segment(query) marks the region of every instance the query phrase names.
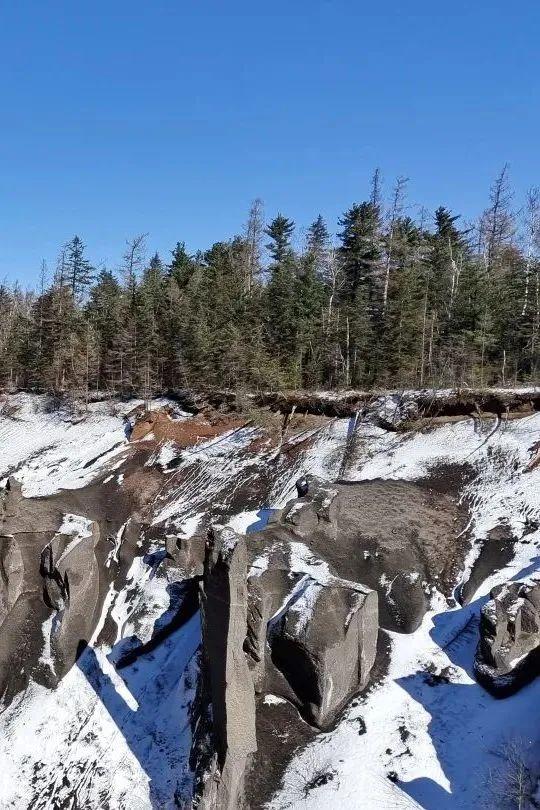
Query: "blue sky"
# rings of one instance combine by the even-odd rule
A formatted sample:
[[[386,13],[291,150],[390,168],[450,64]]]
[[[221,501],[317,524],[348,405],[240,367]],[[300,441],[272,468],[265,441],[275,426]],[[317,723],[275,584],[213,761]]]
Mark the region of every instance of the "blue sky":
[[[32,283],[43,257],[52,267],[60,245],[77,232],[87,242],[90,259],[116,267],[127,237],[149,231],[149,247],[166,257],[176,241],[183,239],[192,250],[240,231],[252,198],[262,197],[268,218],[280,210],[305,228],[320,211],[333,229],[342,210],[367,195],[372,168],[380,166],[388,188],[398,174],[410,177],[410,201],[433,209],[442,202],[468,218],[484,207],[490,183],[506,161],[518,195],[540,180],[538,60],[540,9],[537,0],[527,0],[511,5],[500,0],[450,3],[344,0],[275,0],[271,3],[193,0],[74,3],[0,0],[0,276]]]

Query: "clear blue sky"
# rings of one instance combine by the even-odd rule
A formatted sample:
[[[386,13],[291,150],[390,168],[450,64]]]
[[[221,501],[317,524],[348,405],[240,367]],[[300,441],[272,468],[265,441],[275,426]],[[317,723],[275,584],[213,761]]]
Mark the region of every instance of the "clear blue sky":
[[[280,210],[305,227],[320,210],[333,228],[341,211],[367,194],[372,168],[380,165],[388,187],[398,174],[410,176],[410,200],[433,208],[442,203],[469,217],[483,207],[491,180],[507,160],[518,194],[540,181],[539,41],[540,3],[530,0],[510,4],[501,0],[456,0],[452,3],[344,0],[276,0],[270,3],[216,0],[57,2],[53,0],[0,1],[0,276],[34,281],[42,256],[52,267],[60,245],[77,232],[87,243],[91,260],[117,266],[126,237],[149,231],[149,247],[166,257],[176,241],[183,239],[192,250],[240,231],[251,199],[262,197],[268,218]]]

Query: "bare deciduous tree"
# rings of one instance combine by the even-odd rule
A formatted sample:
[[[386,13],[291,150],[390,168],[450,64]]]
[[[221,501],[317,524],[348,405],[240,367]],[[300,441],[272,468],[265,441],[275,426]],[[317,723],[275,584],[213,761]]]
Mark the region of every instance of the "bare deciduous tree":
[[[386,311],[389,285],[393,255],[395,231],[396,222],[401,215],[403,210],[403,204],[408,178],[401,176],[397,178],[392,199],[392,205],[389,218],[389,223],[388,240],[384,270],[383,303],[383,315]]]
[[[264,218],[263,203],[261,199],[257,198],[252,203],[245,228],[246,254],[244,272],[244,289],[247,295],[251,294],[254,282],[261,272],[261,245],[264,229]]]

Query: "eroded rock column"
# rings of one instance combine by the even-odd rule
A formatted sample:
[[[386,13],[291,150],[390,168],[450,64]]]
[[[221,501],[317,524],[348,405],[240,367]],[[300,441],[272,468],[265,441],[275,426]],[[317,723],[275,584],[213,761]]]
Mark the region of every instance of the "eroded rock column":
[[[208,544],[201,593],[203,648],[207,687],[211,703],[212,719],[212,732],[215,754],[205,781],[198,806],[207,810],[235,810],[244,806],[244,779],[250,756],[256,750],[255,711],[255,695],[253,681],[243,649],[247,625],[247,557],[246,540],[229,529],[214,529]]]

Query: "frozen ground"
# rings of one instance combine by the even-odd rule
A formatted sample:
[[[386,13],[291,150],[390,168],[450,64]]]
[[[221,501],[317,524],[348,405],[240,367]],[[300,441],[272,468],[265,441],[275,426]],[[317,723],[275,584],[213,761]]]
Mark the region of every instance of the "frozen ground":
[[[540,557],[540,469],[525,473],[529,447],[540,438],[540,414],[503,425],[492,420],[479,431],[471,420],[412,435],[388,433],[369,424],[359,424],[343,471],[344,452],[350,438],[351,420],[335,420],[317,432],[289,464],[280,464],[264,449],[248,458],[245,451],[255,436],[249,428],[203,444],[186,454],[174,468],[175,449],[167,444],[149,462],[168,471],[168,494],[158,504],[155,520],[187,536],[195,531],[208,506],[232,509],[262,466],[271,478],[269,501],[239,513],[229,521],[238,531],[263,525],[268,508],[281,506],[293,492],[297,476],[310,472],[332,481],[342,472],[351,480],[381,478],[425,479],[443,465],[468,466],[471,474],[462,494],[471,511],[471,533],[475,541],[466,563],[471,568],[490,529],[505,520],[516,538],[513,560],[480,588],[469,606],[452,608],[438,595],[420,628],[411,635],[391,634],[391,665],[383,681],[349,707],[336,729],[321,736],[294,759],[270,807],[318,810],[360,808],[364,810],[415,807],[436,810],[495,807],[487,786],[490,770],[505,767],[499,752],[514,740],[538,763],[540,679],[503,702],[494,700],[473,682],[472,665],[480,606],[492,584],[535,573]],[[15,810],[74,807],[69,797],[77,792],[77,807],[122,810],[172,810],[188,792],[191,778],[187,761],[191,737],[189,715],[197,677],[198,615],[127,667],[116,666],[121,654],[136,639],[147,643],[166,622],[177,596],[171,582],[158,573],[158,548],[134,560],[126,582],[109,590],[94,640],[55,692],[33,684],[0,713],[0,807]],[[89,417],[75,422],[60,413],[45,414],[41,398],[21,396],[13,400],[20,408],[10,417],[0,415],[0,476],[15,472],[26,495],[44,495],[85,486],[99,474],[117,474],[127,451],[120,421],[105,404],[91,405]],[[116,629],[110,647],[96,642],[106,620]],[[331,779],[305,794],[305,783],[320,772],[331,773]],[[65,518],[79,531],[80,515]],[[119,552],[115,545],[109,564]]]
[[[163,551],[150,548],[144,556],[135,557],[126,578],[119,587],[113,582],[105,599],[102,616],[86,650],[54,692],[33,682],[7,707],[0,707],[0,758],[3,767],[0,782],[0,808],[48,810],[55,808],[110,808],[114,810],[176,809],[182,797],[190,794],[191,775],[187,760],[191,743],[190,711],[198,679],[199,613],[127,667],[115,666],[124,651],[136,644],[149,642],[167,623],[179,605],[178,588],[156,570]],[[90,405],[88,416],[82,419],[60,411],[45,413],[45,398],[20,395],[9,400],[15,411],[7,417],[0,414],[0,475],[14,474],[22,483],[25,496],[48,495],[64,489],[79,489],[123,463],[127,450],[121,419],[104,403]],[[66,514],[60,531],[74,536],[73,544],[88,532],[89,521],[79,515]],[[49,640],[53,621],[48,618],[43,627],[44,646],[41,661],[52,667]],[[107,619],[115,629],[112,648],[96,641]],[[139,403],[132,401],[117,409],[120,414]],[[117,547],[109,555],[108,565],[115,561]]]

